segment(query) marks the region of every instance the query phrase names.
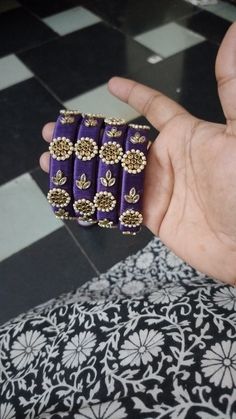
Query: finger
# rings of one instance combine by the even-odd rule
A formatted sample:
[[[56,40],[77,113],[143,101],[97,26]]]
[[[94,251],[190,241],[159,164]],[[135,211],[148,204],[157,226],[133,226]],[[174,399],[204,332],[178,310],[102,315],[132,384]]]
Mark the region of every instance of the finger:
[[[49,164],[50,156],[49,152],[44,152],[40,157],[39,161],[40,165],[40,166],[42,169],[44,171],[48,173],[49,171]]]
[[[160,131],[165,125],[169,121],[176,116],[185,113],[189,113],[184,108],[160,92],[128,79],[117,77],[115,77],[109,80],[108,87],[110,92],[121,100],[127,103],[138,112],[146,117],[152,125]]]
[[[219,49],[216,61],[216,75],[218,86],[219,95],[224,113],[227,121],[228,126],[232,133],[236,133],[236,67],[236,22],[230,26],[230,27],[225,36]]]
[[[55,125],[55,123],[51,122],[49,123],[48,123],[43,127],[42,131],[42,135],[45,141],[50,142],[52,140],[53,132]]]

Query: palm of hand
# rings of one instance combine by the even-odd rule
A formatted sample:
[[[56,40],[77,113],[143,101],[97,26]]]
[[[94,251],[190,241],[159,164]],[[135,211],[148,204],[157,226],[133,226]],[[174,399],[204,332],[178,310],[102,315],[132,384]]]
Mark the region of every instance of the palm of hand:
[[[183,114],[172,119],[164,128],[150,150],[145,179],[144,212],[145,223],[150,229],[155,234],[180,257],[201,271],[220,279],[233,283],[236,276],[236,191],[235,183],[236,175],[236,136],[226,134],[226,126],[198,120],[192,116]]]

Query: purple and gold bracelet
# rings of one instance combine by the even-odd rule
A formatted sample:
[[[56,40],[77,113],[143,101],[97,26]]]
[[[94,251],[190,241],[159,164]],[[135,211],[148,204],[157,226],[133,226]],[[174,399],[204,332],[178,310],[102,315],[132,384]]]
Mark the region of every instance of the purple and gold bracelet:
[[[60,111],[60,114],[56,122],[52,140],[49,146],[50,158],[50,169],[49,174],[50,178],[49,185],[49,190],[47,198],[52,207],[57,218],[68,219],[72,219],[76,217],[73,206],[73,195],[72,191],[73,185],[73,159],[74,143],[80,121],[82,117],[78,111]]]
[[[99,159],[97,181],[97,191],[94,200],[97,210],[97,214],[98,226],[108,228],[116,227],[118,223],[119,211],[119,200],[120,184],[121,164],[120,164],[123,154],[123,145],[125,138],[127,126],[124,119],[108,118],[110,119],[105,119],[105,125],[101,142],[101,147],[99,153]]]
[[[57,218],[66,219],[77,219],[86,223],[98,223],[99,227],[108,228],[118,227],[123,234],[136,235],[140,230],[143,219],[142,212],[142,201],[144,177],[149,142],[147,137],[150,127],[142,125],[127,124],[124,119],[114,118],[105,118],[99,114],[82,114],[78,111],[62,110],[56,122],[52,140],[49,146],[50,155],[49,184],[49,191],[47,197]]]
[[[73,180],[74,210],[77,215],[79,220],[90,222],[92,221],[96,222],[96,208],[94,202],[94,197],[97,190],[96,186],[97,180],[97,160],[100,143],[100,139],[101,131],[104,120],[101,115],[84,114],[78,132],[77,140],[74,147],[75,153]]]

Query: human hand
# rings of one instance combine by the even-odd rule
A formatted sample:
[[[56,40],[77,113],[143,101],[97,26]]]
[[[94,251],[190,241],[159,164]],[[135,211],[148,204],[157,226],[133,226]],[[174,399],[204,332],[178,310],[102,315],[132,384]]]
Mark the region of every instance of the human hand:
[[[227,122],[226,125],[207,122],[196,118],[179,105],[159,92],[127,79],[116,77],[110,80],[108,85],[110,92],[145,116],[153,126],[160,131],[158,138],[151,147],[148,154],[148,161],[145,171],[145,177],[143,203],[144,224],[168,246],[177,255],[196,269],[227,283],[236,285],[236,98],[236,23],[231,26],[222,43],[216,61],[216,74],[220,99]],[[43,136],[47,141],[51,140],[54,124],[47,124],[43,130]],[[43,170],[48,171],[49,167],[49,153],[44,153],[40,159],[40,164]]]

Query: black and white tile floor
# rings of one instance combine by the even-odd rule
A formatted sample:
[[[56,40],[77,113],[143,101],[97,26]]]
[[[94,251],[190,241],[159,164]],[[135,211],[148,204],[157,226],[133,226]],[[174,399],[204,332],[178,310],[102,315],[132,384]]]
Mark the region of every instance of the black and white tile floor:
[[[96,228],[84,229],[72,222],[64,223],[54,217],[45,197],[48,186],[47,176],[40,169],[38,163],[39,156],[47,148],[41,137],[41,129],[44,123],[55,119],[59,109],[63,107],[78,108],[84,111],[118,115],[128,120],[144,121],[137,113],[108,94],[106,84],[109,78],[114,75],[127,76],[161,90],[185,106],[198,116],[221,122],[224,117],[217,97],[214,73],[214,62],[219,44],[231,22],[236,20],[236,7],[232,4],[220,1],[216,5],[199,8],[183,0],[62,0],[44,1],[40,0],[0,0],[0,11],[0,179],[0,323],[33,306],[78,286],[105,270],[129,254],[134,253],[148,242],[152,235],[145,229],[136,237],[123,237],[119,232]],[[155,130],[151,134],[155,139]]]

